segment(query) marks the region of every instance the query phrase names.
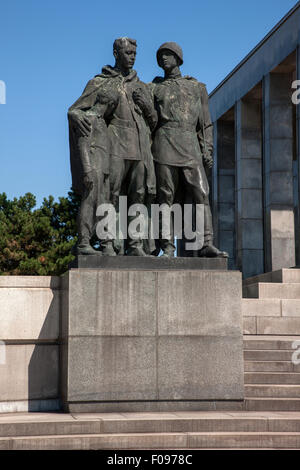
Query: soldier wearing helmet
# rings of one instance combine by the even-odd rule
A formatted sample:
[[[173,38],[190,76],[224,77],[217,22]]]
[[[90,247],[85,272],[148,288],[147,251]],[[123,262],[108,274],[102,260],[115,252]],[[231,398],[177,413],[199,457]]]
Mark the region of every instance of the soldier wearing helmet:
[[[213,146],[212,127],[208,105],[208,97],[205,85],[190,77],[183,77],[179,68],[183,63],[183,55],[181,47],[174,42],[166,42],[160,46],[157,52],[158,65],[164,70],[164,77],[156,77],[151,86],[153,94],[155,107],[158,113],[158,123],[154,134],[152,151],[156,170],[158,203],[171,206],[174,202],[179,189],[184,189],[185,196],[181,197],[181,203],[187,195],[190,195],[193,205],[204,204],[204,245],[196,255],[207,257],[228,257],[227,253],[219,251],[213,244],[213,232],[211,212],[209,202],[209,188],[205,168],[211,168],[213,162],[212,157]],[[169,240],[160,238],[160,246],[165,257],[173,257],[175,251],[174,232]]]

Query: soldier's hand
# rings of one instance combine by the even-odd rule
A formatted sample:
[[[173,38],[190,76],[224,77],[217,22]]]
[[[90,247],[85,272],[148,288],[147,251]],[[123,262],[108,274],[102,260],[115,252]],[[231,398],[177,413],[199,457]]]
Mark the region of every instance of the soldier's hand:
[[[147,112],[149,107],[147,102],[141,89],[139,88],[135,90],[134,90],[132,94],[133,99],[136,104],[140,107],[142,111]]]
[[[206,168],[211,169],[213,165],[213,159],[211,155],[206,154],[203,158],[204,158],[204,164]]]
[[[91,124],[88,118],[85,116],[78,113],[69,113],[69,117],[75,126],[77,131],[79,135],[84,137],[88,137],[91,131]]]

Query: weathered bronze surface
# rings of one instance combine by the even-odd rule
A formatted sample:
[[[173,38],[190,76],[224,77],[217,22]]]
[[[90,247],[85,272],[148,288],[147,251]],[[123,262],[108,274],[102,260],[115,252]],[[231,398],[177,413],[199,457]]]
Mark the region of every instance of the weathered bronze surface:
[[[157,191],[157,203],[171,206],[174,202],[179,189],[181,190],[181,204],[188,196],[193,205],[198,204],[204,204],[204,245],[197,255],[202,256],[227,256],[226,252],[220,252],[213,244],[213,232],[211,212],[209,202],[209,187],[205,170],[205,165],[209,170],[212,165],[213,140],[212,127],[208,104],[208,95],[204,84],[191,77],[181,75],[180,66],[183,62],[183,55],[181,47],[173,42],[168,42],[161,45],[157,52],[158,65],[164,70],[164,77],[156,77],[153,82],[152,89],[155,106],[158,113],[158,123],[155,131],[152,150],[156,166]],[[175,249],[174,236],[169,239],[160,238],[160,245],[164,256],[174,256]]]
[[[89,81],[82,95],[69,109],[70,149],[73,186],[83,197],[78,217],[79,240],[76,253],[81,255],[98,254],[114,256],[119,253],[134,256],[147,256],[151,253],[158,254],[161,248],[164,257],[173,257],[175,250],[174,232],[169,239],[163,239],[161,232],[159,241],[147,240],[128,236],[124,246],[110,234],[100,241],[101,252],[95,251],[91,245],[97,221],[96,211],[99,204],[111,202],[118,213],[120,195],[128,197],[128,205],[157,203],[172,206],[175,201],[204,205],[204,244],[196,256],[213,257],[227,257],[226,253],[219,251],[213,244],[212,218],[209,203],[209,187],[206,174],[213,164],[212,155],[213,150],[212,129],[208,105],[208,97],[205,85],[190,77],[181,75],[180,66],[183,62],[183,54],[179,45],[172,42],[164,43],[157,51],[158,65],[164,69],[164,77],[156,77],[151,85],[141,82],[133,68],[136,56],[136,41],[128,38],[115,39],[113,49],[116,65],[103,67],[102,72]],[[132,216],[127,218],[129,223],[138,216]]]

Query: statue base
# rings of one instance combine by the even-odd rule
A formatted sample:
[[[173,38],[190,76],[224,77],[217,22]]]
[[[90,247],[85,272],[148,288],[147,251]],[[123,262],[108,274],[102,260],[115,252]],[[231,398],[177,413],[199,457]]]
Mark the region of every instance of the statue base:
[[[62,394],[64,410],[69,412],[156,411],[216,409],[216,403],[243,400],[244,392],[243,347],[241,301],[241,273],[215,267],[219,263],[224,265],[224,259],[187,259],[121,258],[106,258],[100,256],[97,262],[107,264],[100,267],[71,269],[62,278]],[[196,267],[196,262],[204,263],[205,269]],[[84,260],[79,257],[78,262],[81,266]]]
[[[79,255],[69,265],[69,269],[76,268],[101,269],[113,270],[117,269],[136,270],[159,270],[163,269],[178,270],[227,270],[228,258],[174,257],[175,258],[157,257],[116,256],[115,257],[96,255]]]

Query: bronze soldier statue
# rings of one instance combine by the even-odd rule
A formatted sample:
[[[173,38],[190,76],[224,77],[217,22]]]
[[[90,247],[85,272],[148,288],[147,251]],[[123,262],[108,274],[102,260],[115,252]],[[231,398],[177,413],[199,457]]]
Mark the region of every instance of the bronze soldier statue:
[[[152,99],[146,85],[138,79],[136,71],[132,70],[136,55],[136,41],[127,37],[114,40],[113,50],[115,61],[115,67],[107,66],[103,67],[102,72],[89,81],[82,95],[70,108],[68,114],[70,126],[70,148],[73,188],[83,196],[78,218],[79,239],[77,247],[77,254],[91,254],[100,253],[91,248],[90,241],[95,231],[97,207],[102,203],[110,201],[118,211],[119,194],[128,196],[128,205],[144,203],[146,193],[152,200],[155,196],[155,177],[150,138],[152,129],[156,126],[157,115],[154,109]],[[146,256],[141,238],[128,238],[127,255]],[[101,240],[102,255],[116,256],[116,242],[108,234],[105,240]]]
[[[97,207],[101,204],[109,201],[109,162],[110,144],[106,122],[117,105],[118,98],[116,93],[111,90],[105,89],[96,77],[89,81],[81,97],[68,110],[69,126],[70,150],[72,177],[72,188],[81,195],[81,204],[77,218],[78,234],[78,242],[76,248],[76,254],[86,255],[99,254],[99,251],[94,250],[90,242],[95,233]],[[115,255],[113,247],[113,240],[107,236],[106,240],[101,240],[102,255]]]
[[[126,37],[114,40],[113,51],[115,59],[115,67],[107,66],[103,68],[100,77],[103,81],[106,89],[114,90],[118,96],[118,104],[108,125],[108,133],[111,141],[110,160],[110,185],[111,201],[115,207],[118,207],[119,196],[125,194],[128,198],[128,205],[145,203],[145,195],[155,197],[155,177],[153,159],[151,152],[151,132],[157,123],[157,115],[154,108],[151,96],[146,85],[138,79],[137,72],[133,68],[136,56],[136,41]],[[143,240],[139,238],[132,239],[128,237],[126,254],[132,256],[147,256],[143,247]],[[129,222],[134,218],[129,218]]]
[[[204,166],[211,168],[213,163],[212,156],[213,146],[212,127],[208,105],[208,97],[205,85],[190,77],[181,75],[180,66],[183,62],[183,55],[181,47],[173,42],[168,42],[161,45],[157,52],[158,65],[164,70],[164,77],[156,77],[153,82],[152,89],[155,107],[158,113],[158,123],[155,131],[152,150],[155,163],[157,190],[157,203],[171,206],[174,202],[176,193],[182,183],[186,192],[190,194],[193,205],[204,204],[204,245],[197,255],[205,257],[227,257],[228,253],[218,250],[213,244],[213,234],[212,219],[209,201],[209,187]],[[163,256],[173,257],[175,251],[174,230],[170,239],[160,239],[160,246],[163,251]]]

